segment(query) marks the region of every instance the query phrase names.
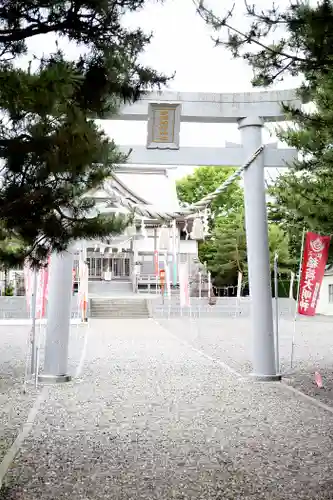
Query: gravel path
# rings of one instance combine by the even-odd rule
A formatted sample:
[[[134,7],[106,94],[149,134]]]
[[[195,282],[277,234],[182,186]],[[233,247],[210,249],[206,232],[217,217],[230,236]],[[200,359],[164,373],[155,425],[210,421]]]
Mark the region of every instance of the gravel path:
[[[29,327],[0,327],[0,462],[16,437],[22,425],[26,420],[30,409],[36,397],[36,392],[32,387],[25,395],[23,392],[23,386],[25,367],[25,356]]]
[[[316,317],[310,319],[297,321],[296,329],[293,370],[290,369],[291,346],[294,328],[294,324],[292,320],[281,318],[280,323],[280,348],[281,370],[285,375],[285,380],[296,388],[309,395],[316,398],[325,403],[333,406],[333,318]],[[197,319],[180,318],[169,320],[159,320],[159,323],[182,340],[203,351],[207,354],[223,361],[241,373],[247,374],[251,373],[251,354],[252,350],[251,339],[251,322],[249,318]],[[324,385],[323,389],[318,389],[314,381],[314,371],[319,371],[323,378]]]
[[[203,500],[268,499],[273,500],[332,499],[333,450],[331,429],[333,416],[295,396],[279,384],[255,384],[232,375],[219,364],[181,342],[152,320],[94,320],[91,325],[84,375],[79,382],[48,388],[48,397],[38,415],[33,431],[10,470],[1,499],[48,500],[54,499],[115,500],[187,500],[198,499]]]
[[[8,326],[0,326],[0,463],[7,451],[14,441],[23,425],[26,421],[30,410],[40,390],[35,388],[33,383],[27,384],[25,394],[23,390],[24,386],[25,363],[30,326],[16,326],[10,325]],[[84,328],[73,327],[70,345],[70,369],[73,374],[79,363],[79,359],[84,340]],[[41,342],[43,343],[44,335],[41,331]],[[41,351],[41,364],[43,361],[43,351]]]

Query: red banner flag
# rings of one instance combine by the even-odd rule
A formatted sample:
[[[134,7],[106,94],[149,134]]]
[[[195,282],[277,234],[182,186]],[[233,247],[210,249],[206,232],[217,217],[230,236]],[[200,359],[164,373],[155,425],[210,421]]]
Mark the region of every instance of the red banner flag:
[[[36,307],[36,319],[44,318],[46,310],[46,300],[48,293],[48,281],[49,275],[48,277],[49,272],[47,267],[43,267],[38,271],[37,278],[37,284]]]
[[[317,303],[321,285],[323,278],[328,257],[330,241],[330,236],[321,236],[315,233],[309,232],[306,235],[303,258],[302,270],[300,284],[300,288],[298,308],[298,313],[304,315],[311,316],[315,315]]]

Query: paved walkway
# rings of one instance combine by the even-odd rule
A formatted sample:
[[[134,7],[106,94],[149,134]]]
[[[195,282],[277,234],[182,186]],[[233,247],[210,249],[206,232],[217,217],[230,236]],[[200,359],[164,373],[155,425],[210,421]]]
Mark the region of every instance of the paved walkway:
[[[247,499],[292,500],[307,499],[325,500],[333,498],[332,468],[333,464],[332,426],[333,415],[296,396],[281,385],[251,383],[229,371],[227,367],[185,344],[151,320],[97,320],[91,324],[83,377],[75,383],[44,389],[42,402],[30,434],[7,474],[7,485],[0,496],[0,500],[55,500],[69,499],[102,500],[191,500],[224,500]]]

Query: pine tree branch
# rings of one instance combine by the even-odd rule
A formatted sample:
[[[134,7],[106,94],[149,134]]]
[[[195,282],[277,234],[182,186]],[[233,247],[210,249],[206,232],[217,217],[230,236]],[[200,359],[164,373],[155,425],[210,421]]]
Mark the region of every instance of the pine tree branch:
[[[282,51],[274,49],[272,46],[265,44],[259,40],[259,38],[254,35],[250,35],[243,32],[228,23],[228,19],[232,17],[233,12],[235,5],[233,7],[224,18],[219,18],[209,9],[204,6],[204,0],[192,0],[196,7],[196,11],[207,24],[211,24],[214,28],[216,30],[223,28],[223,27],[238,35],[248,44],[253,44],[263,49],[272,55],[281,56],[289,60],[297,61],[304,63],[308,61],[304,58]],[[224,42],[218,40],[214,40],[217,45]],[[266,18],[262,17],[262,21]],[[256,13],[256,17],[259,17]],[[290,65],[292,61],[288,64]]]
[[[7,44],[24,40],[31,37],[39,35],[46,34],[63,30],[68,26],[68,22],[60,23],[48,26],[44,24],[37,25],[33,25],[23,29],[17,29],[14,33],[12,29],[5,30],[0,30],[0,44]]]

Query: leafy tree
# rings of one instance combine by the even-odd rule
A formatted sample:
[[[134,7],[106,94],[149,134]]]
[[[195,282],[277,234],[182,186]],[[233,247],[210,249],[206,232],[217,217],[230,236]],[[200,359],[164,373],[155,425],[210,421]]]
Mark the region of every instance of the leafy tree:
[[[318,231],[318,227],[310,223],[310,219],[307,219],[306,214],[317,209],[316,205],[311,208],[311,206],[303,195],[309,196],[309,184],[306,179],[307,175],[296,176],[294,172],[289,172],[278,177],[274,185],[270,187],[270,192],[273,200],[268,205],[268,217],[270,221],[275,223],[284,228],[289,238],[289,250],[292,257],[296,262],[300,258],[303,228],[310,230]]]
[[[98,0],[94,2],[72,1],[38,1],[18,2],[9,0],[2,3],[0,10],[0,155],[2,159],[2,181],[0,189],[0,205],[1,219],[0,242],[14,238],[20,241],[20,251],[6,250],[6,245],[0,247],[0,259],[12,265],[21,262],[27,254],[35,264],[40,262],[50,250],[62,251],[75,239],[101,237],[121,231],[128,221],[124,218],[97,214],[95,205],[88,195],[90,191],[100,186],[110,175],[114,165],[125,162],[126,158],[120,154],[112,140],[108,139],[90,117],[113,116],[122,102],[133,102],[147,90],[165,83],[167,78],[139,62],[139,56],[151,39],[151,35],[144,34],[141,29],[131,30],[124,27],[122,20],[124,14],[143,8],[144,0]],[[36,62],[36,69],[18,70],[17,59],[27,53],[27,42],[31,37],[52,32],[57,38],[63,37],[83,49],[78,60],[71,60],[59,49]]]
[[[197,167],[194,173],[185,177],[177,182],[177,192],[180,202],[184,205],[195,203],[208,194],[214,191],[234,173],[235,169],[228,167],[221,166],[217,167],[207,166]],[[210,207],[215,218],[223,214],[224,215],[239,208],[243,205],[243,194],[238,182],[234,181],[227,189],[217,197]]]
[[[291,257],[289,247],[289,237],[287,233],[279,226],[275,224],[269,224],[268,229],[270,260],[271,270],[273,270],[275,256],[277,253],[278,257],[279,272],[284,273],[289,271],[297,262]]]
[[[236,181],[223,193],[217,198],[213,206],[213,218],[211,228],[211,238],[199,244],[199,257],[201,262],[206,262],[208,268],[212,273],[216,286],[229,285],[237,285],[238,270],[247,275],[247,257],[245,223],[243,200],[243,190]],[[233,169],[227,169],[223,167],[199,167],[193,174],[178,181],[177,186],[178,195],[182,203],[194,203],[218,187],[233,173]],[[270,223],[269,230],[270,254],[271,266],[273,266],[275,252],[279,253],[279,267],[281,272],[289,269],[292,264],[289,254],[289,240],[284,231],[276,225]]]
[[[194,173],[185,177],[177,182],[177,192],[180,202],[184,206],[194,203],[198,201],[208,194],[214,191],[231,176],[235,169],[228,167],[203,166],[197,168]],[[210,221],[210,229],[213,234],[215,229],[222,221],[231,220],[237,217],[243,206],[243,192],[236,180],[222,193],[217,197],[209,208],[212,210]],[[199,242],[199,258],[202,263],[207,262],[210,270],[215,270],[214,275],[218,276],[224,273],[226,281],[228,278],[228,266],[223,267],[223,269],[216,270],[213,261],[213,256],[221,250],[214,239],[209,239],[203,242]]]
[[[246,281],[248,272],[247,261],[246,232],[245,228],[244,211],[239,212],[231,215],[224,219],[221,218],[212,235],[212,240],[203,243],[200,249],[200,260],[207,262],[207,267],[212,273],[216,286],[231,285],[237,285],[238,272],[242,272]],[[269,246],[271,270],[273,270],[274,260],[275,254],[278,253],[279,271],[284,274],[292,267],[294,263],[289,253],[289,239],[287,234],[278,226],[274,224],[269,224]]]
[[[207,268],[211,271],[215,286],[230,285],[236,285],[239,271],[243,273],[246,271],[246,236],[244,224],[244,215],[242,209],[240,211],[229,215],[228,217],[219,219],[215,228],[213,231],[211,239],[202,243],[199,248],[199,257],[202,262],[207,262]]]

